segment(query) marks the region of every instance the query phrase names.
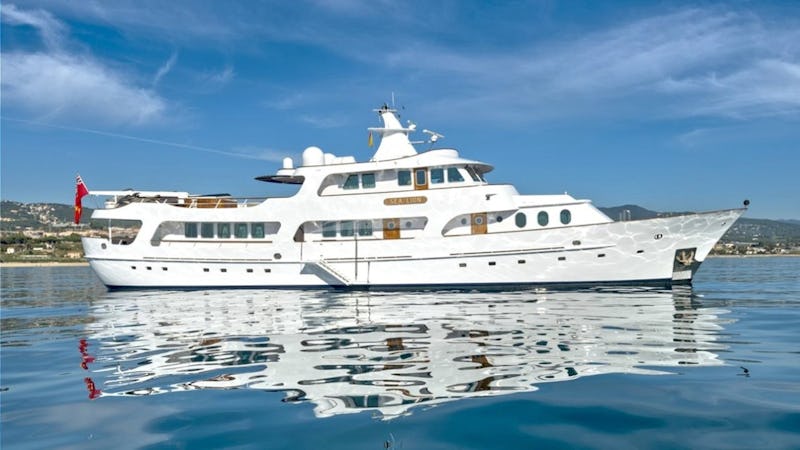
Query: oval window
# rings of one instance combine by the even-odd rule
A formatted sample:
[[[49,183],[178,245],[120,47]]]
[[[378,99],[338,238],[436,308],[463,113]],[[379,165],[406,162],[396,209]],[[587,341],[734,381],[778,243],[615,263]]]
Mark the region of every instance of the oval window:
[[[522,228],[526,226],[527,220],[526,216],[524,213],[520,212],[515,215],[515,223],[517,227]]]
[[[547,212],[546,211],[542,211],[538,213],[537,220],[539,225],[542,226],[546,226],[549,222],[549,217]]]
[[[571,221],[571,213],[569,210],[565,209],[560,212],[560,219],[562,224],[569,224]]]

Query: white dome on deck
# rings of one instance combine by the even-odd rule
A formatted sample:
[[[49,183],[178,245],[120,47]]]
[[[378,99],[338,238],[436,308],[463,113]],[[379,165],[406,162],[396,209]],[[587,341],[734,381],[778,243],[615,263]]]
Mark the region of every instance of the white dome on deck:
[[[318,147],[314,146],[310,146],[303,151],[302,158],[302,166],[317,166],[324,165],[324,155],[322,150]]]

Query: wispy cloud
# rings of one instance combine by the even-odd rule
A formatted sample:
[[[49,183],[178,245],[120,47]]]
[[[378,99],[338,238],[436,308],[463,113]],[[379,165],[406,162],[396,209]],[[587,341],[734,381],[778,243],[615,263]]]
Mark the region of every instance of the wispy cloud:
[[[157,86],[161,79],[172,70],[177,60],[178,56],[178,52],[174,51],[171,55],[169,59],[159,68],[153,79],[152,86]]]
[[[2,16],[2,22],[11,25],[25,25],[34,27],[38,30],[46,47],[56,49],[60,47],[66,33],[66,27],[49,12],[42,10],[20,10],[13,4],[5,4],[0,10],[0,16]]]
[[[4,5],[2,11],[3,22],[9,25],[27,25],[35,27],[42,37],[46,48],[40,51],[3,53],[3,75],[2,79],[3,99],[39,117],[56,117],[85,118],[115,124],[141,124],[155,122],[163,118],[168,104],[155,91],[137,86],[130,76],[109,67],[90,55],[70,53],[64,49],[67,39],[66,26],[45,11],[23,11],[12,5]]]
[[[215,84],[219,85],[223,85],[227,84],[234,79],[235,75],[234,67],[227,65],[223,69],[215,71],[211,71],[207,72],[202,75],[202,79],[207,83]]]

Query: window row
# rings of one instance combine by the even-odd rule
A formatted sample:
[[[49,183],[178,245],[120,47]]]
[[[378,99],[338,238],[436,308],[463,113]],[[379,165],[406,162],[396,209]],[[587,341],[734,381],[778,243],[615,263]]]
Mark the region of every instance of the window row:
[[[518,228],[524,228],[527,224],[527,217],[524,212],[520,212],[515,215],[515,223]],[[549,214],[545,211],[540,211],[537,215],[537,223],[543,227],[549,225]],[[560,222],[565,225],[569,224],[571,221],[571,212],[567,209],[563,209],[560,213]]]
[[[184,237],[189,238],[218,238],[227,239],[233,237],[239,239],[263,239],[269,234],[276,234],[280,224],[259,222],[251,223],[223,223],[201,222],[186,222],[184,225]]]
[[[429,169],[431,184],[441,184],[446,183],[461,182],[465,181],[458,167],[448,167],[446,168],[433,168]],[[411,170],[398,170],[397,175],[398,186],[408,186],[412,184]],[[426,178],[429,170],[424,168],[414,169],[415,185],[423,185],[427,184]],[[473,181],[479,181],[477,175],[473,175]],[[472,175],[474,172],[467,171]]]
[[[350,174],[347,178],[343,186],[343,189],[348,190],[363,188],[366,189],[375,188],[376,185],[375,180],[375,173],[365,173],[363,174]]]
[[[373,226],[372,221],[344,221],[336,222],[331,221],[322,223],[322,237],[336,237],[337,234],[343,237],[353,237],[357,231],[358,236],[373,236]]]

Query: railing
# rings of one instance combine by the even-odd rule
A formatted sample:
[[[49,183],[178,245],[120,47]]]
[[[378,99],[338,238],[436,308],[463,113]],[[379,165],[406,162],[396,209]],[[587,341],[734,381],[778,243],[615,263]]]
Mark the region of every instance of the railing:
[[[212,209],[223,208],[242,208],[256,206],[266,200],[268,197],[205,197],[201,196],[195,197],[173,197],[151,196],[140,196],[135,194],[116,198],[105,202],[105,207],[109,209],[124,206],[131,203],[152,203],[172,205],[177,207],[192,208],[208,208]]]

